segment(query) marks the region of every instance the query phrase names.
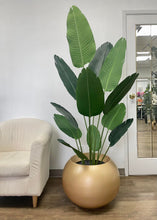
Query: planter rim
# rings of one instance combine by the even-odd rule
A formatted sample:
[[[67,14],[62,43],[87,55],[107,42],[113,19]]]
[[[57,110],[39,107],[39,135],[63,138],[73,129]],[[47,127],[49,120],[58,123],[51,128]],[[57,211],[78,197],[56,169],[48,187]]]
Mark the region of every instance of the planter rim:
[[[78,164],[77,163],[78,161],[82,161],[81,160],[77,155],[75,155],[70,158],[70,162],[73,162],[71,163],[76,164],[82,166],[87,166],[85,167],[90,166],[90,167],[95,166],[103,166],[109,162],[110,161],[111,161],[110,157],[109,156],[105,156],[105,158],[103,160],[104,163],[100,164],[92,165]],[[83,153],[88,157],[89,155],[89,153]],[[103,156],[103,154],[101,154],[99,158],[101,159]],[[96,155],[97,157],[97,154]]]

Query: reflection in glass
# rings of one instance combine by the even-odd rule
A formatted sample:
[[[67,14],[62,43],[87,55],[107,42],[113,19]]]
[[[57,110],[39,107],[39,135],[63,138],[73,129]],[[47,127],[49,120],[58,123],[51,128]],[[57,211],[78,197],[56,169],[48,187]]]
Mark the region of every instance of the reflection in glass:
[[[137,143],[138,149],[138,157],[147,158],[157,157],[157,25],[136,25],[136,71],[139,73],[139,77],[137,81],[137,133],[138,133],[137,137],[138,145]]]

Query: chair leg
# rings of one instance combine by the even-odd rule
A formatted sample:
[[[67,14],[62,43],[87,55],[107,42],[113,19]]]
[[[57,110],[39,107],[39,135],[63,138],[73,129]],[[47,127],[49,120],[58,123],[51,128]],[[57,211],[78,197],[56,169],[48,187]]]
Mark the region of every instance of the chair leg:
[[[36,208],[37,206],[38,196],[32,196],[33,208]]]

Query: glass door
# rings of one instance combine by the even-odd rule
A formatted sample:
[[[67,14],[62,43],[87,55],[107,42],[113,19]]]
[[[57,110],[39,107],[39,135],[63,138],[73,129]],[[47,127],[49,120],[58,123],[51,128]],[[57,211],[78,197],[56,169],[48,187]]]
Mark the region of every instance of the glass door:
[[[137,82],[137,86],[136,90],[137,100],[136,104],[137,106],[137,138],[138,158],[157,158],[157,25],[136,25],[136,70],[139,74]]]
[[[128,133],[128,142],[129,150],[128,148],[129,157],[129,174],[134,175],[139,174],[157,174],[157,15],[146,15],[143,14],[139,15],[128,15],[127,18],[127,71],[128,75],[134,72],[138,72],[139,76],[137,80],[130,93],[128,100],[128,116],[134,118],[134,122],[132,127]]]

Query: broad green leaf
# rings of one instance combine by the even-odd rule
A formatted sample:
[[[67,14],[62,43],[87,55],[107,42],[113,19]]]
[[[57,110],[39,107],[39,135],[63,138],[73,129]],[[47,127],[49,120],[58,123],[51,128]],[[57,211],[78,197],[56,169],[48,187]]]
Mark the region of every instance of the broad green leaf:
[[[55,114],[54,115],[54,119],[56,123],[59,128],[59,129],[72,138],[77,139],[79,139],[82,135],[82,134],[79,128],[74,127],[69,120],[65,117],[61,115]]]
[[[78,150],[74,148],[69,144],[63,140],[62,139],[58,139],[59,142],[64,145],[72,149],[73,149],[73,150],[80,159],[85,160],[89,160],[83,153]]]
[[[101,140],[99,131],[96,126],[92,125],[90,126],[89,127],[87,133],[87,141],[88,145],[94,152],[99,150],[101,146]]]
[[[58,71],[60,77],[65,87],[70,94],[75,100],[76,98],[76,92],[77,78],[73,71],[70,68],[65,62],[63,59],[55,55],[54,57],[55,61],[55,64]]]
[[[87,69],[83,69],[78,78],[76,93],[77,106],[79,113],[85,116],[89,116],[89,117],[97,115],[101,113],[104,107],[104,95],[101,83],[98,77],[88,68]]]
[[[104,111],[103,109],[104,114],[106,114],[114,107],[120,102],[130,89],[134,83],[139,74],[135,73],[133,74],[132,75],[125,78],[112,92],[108,97],[104,106]]]
[[[69,45],[70,53],[73,64],[76,67],[83,67],[86,63],[90,62],[93,57],[95,53],[96,49],[94,38],[90,27],[88,22],[86,18],[82,13],[79,8],[75,7],[77,6],[72,6],[70,9],[67,19],[67,38]]]
[[[99,76],[100,71],[105,60],[112,47],[113,47],[111,43],[107,42],[103,44],[96,50],[96,51],[95,55],[93,59],[90,63],[88,67],[98,76]]]
[[[101,81],[103,88],[106,91],[110,91],[114,89],[118,84],[119,81],[121,77],[123,64],[124,63],[126,47],[126,40],[123,38],[121,38],[115,45],[111,50],[107,57],[106,56],[105,62],[104,62],[100,71],[99,77]]]
[[[112,130],[120,124],[121,124],[124,118],[126,111],[125,105],[122,102],[121,104],[117,104],[114,108],[102,117],[102,125],[110,130]]]
[[[133,119],[129,119],[127,120],[118,126],[113,130],[111,132],[108,139],[109,139],[110,145],[110,147],[114,146],[127,131],[128,129],[131,125],[133,121]]]
[[[58,111],[68,119],[75,128],[78,128],[78,123],[77,122],[70,112],[65,109],[65,108],[58,104],[51,102],[51,103],[56,109]]]

